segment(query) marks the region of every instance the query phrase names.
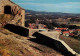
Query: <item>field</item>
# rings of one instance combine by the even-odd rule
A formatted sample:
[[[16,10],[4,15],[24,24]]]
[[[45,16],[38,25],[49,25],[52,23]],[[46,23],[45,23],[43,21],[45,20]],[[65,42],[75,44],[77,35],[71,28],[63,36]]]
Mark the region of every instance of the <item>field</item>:
[[[72,49],[78,53],[80,53],[80,41],[76,39],[69,37],[65,37],[61,35],[60,38],[62,40],[66,42]]]
[[[73,25],[80,26],[80,23],[75,23],[77,24],[72,23],[74,24],[70,24],[68,25]]]

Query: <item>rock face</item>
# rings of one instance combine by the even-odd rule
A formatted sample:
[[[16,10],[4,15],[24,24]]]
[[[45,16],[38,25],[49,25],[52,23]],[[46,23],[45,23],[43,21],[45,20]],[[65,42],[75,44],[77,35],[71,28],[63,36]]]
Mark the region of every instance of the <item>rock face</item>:
[[[14,19],[10,20],[8,23],[17,25],[24,26],[25,24],[25,10],[11,1],[9,0],[0,0],[0,14],[9,14],[14,15]]]

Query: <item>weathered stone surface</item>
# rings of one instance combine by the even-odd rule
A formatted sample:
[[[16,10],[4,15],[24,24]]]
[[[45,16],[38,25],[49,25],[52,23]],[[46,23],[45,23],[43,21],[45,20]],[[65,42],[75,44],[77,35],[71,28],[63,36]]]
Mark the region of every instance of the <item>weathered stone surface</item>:
[[[11,22],[9,21],[8,23],[17,25],[24,26],[25,24],[25,10],[11,1],[9,0],[0,0],[0,14],[10,14],[14,15],[13,23],[11,20]],[[16,20],[16,24],[15,22]]]

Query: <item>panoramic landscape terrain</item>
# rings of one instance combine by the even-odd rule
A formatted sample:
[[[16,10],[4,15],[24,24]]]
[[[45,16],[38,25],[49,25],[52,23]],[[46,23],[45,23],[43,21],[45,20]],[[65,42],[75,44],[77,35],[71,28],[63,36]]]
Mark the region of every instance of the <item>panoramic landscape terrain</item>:
[[[44,0],[45,1],[41,0],[23,0],[24,1],[20,0],[0,0],[0,31],[0,56],[80,56],[80,12],[78,6],[80,5],[79,2],[80,2],[79,0],[75,1],[71,0],[72,1],[65,0],[57,1],[59,0],[54,1]],[[75,8],[74,6],[75,4]],[[65,6],[62,6],[63,5]]]

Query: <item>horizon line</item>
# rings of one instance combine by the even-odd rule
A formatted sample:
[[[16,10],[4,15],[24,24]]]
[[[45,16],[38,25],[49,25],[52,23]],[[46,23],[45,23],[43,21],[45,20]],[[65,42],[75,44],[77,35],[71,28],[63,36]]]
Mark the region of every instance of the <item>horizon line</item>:
[[[26,9],[24,10],[29,10],[39,12],[55,12],[53,11],[42,11],[36,10]],[[80,14],[80,13],[76,13],[64,12],[58,12],[54,11],[57,13],[63,13],[74,14]]]

